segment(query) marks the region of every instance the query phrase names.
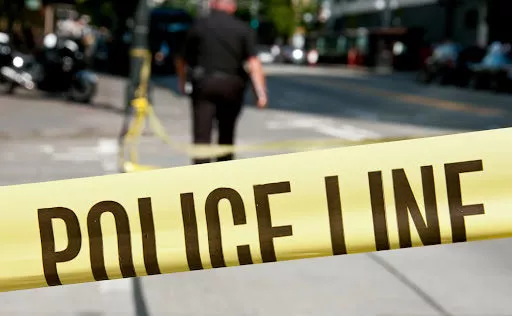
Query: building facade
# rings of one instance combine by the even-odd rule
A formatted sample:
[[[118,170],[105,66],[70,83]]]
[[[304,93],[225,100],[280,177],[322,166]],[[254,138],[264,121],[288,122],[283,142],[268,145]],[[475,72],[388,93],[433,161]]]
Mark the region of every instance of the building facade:
[[[481,45],[486,45],[491,41],[498,40],[507,42],[512,41],[512,35],[506,31],[512,29],[512,0],[328,0],[331,13],[327,28],[336,31],[345,28],[368,27],[422,27],[425,31],[425,41],[432,43],[436,43],[448,38],[465,45],[477,43]]]

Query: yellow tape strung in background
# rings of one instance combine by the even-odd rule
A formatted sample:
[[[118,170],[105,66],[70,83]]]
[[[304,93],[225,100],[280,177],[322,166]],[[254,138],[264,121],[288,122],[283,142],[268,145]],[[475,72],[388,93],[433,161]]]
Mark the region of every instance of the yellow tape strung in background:
[[[151,53],[143,49],[133,49],[131,55],[145,59],[141,69],[140,84],[136,91],[132,105],[135,111],[135,116],[124,140],[119,155],[119,162],[125,172],[134,172],[155,169],[158,167],[138,164],[137,144],[137,139],[141,135],[146,119],[148,119],[150,128],[158,138],[175,150],[194,158],[210,158],[217,157],[232,153],[278,150],[287,150],[296,151],[320,148],[334,146],[348,146],[402,140],[420,137],[393,137],[373,139],[367,139],[360,141],[353,141],[342,139],[321,139],[305,140],[307,139],[268,142],[260,144],[248,145],[243,146],[239,145],[225,145],[209,144],[205,145],[193,144],[183,144],[173,141],[166,132],[155,113],[147,98],[148,88],[148,84],[150,79]],[[130,161],[125,161],[125,154],[127,145],[131,143],[130,157]]]
[[[512,236],[512,195],[511,128],[378,144],[305,152],[142,172],[0,187],[0,209],[4,211],[0,227],[0,290],[4,291],[139,276],[364,252],[508,237]]]

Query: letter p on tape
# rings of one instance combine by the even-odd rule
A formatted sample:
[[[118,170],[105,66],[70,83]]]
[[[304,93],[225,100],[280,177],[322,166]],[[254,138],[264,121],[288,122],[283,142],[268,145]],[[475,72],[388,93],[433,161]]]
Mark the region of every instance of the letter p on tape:
[[[507,237],[512,235],[511,189],[512,185],[511,150],[512,129],[493,130],[386,143],[314,151],[142,172],[0,187],[0,254],[0,291],[6,291],[168,273],[236,266],[314,257],[338,255]]]

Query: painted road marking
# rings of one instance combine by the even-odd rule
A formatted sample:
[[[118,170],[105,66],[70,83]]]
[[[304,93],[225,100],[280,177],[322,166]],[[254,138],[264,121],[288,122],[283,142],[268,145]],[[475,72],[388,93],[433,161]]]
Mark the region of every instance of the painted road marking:
[[[40,148],[41,152],[45,153],[46,154],[50,154],[54,153],[55,149],[54,146],[50,145],[41,145]]]
[[[116,139],[100,139],[97,148],[98,152],[102,154],[102,166],[105,172],[116,172],[118,169],[118,165],[117,156],[119,149],[118,143]]]
[[[118,144],[116,139],[108,139],[100,138],[94,146],[70,146],[61,152],[57,151],[53,145],[44,144],[39,147],[40,152],[49,155],[53,160],[58,161],[87,162],[96,161],[100,162],[104,170],[108,172],[112,172],[117,171],[117,162]]]
[[[356,127],[352,125],[335,123],[331,120],[311,118],[297,118],[293,119],[287,118],[289,119],[275,120],[270,120],[265,123],[267,129],[272,130],[299,129],[307,129],[329,136],[355,141],[371,138],[383,137],[380,134],[373,131]]]

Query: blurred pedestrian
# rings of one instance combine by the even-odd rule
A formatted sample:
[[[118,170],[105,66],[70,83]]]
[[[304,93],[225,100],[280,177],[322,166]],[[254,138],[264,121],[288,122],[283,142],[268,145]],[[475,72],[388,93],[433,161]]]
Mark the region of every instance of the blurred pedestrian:
[[[259,108],[264,108],[267,104],[266,84],[262,66],[257,56],[255,32],[245,23],[233,16],[237,9],[236,0],[212,0],[209,14],[205,17],[199,18],[190,29],[181,54],[176,60],[177,71],[179,78],[179,88],[181,93],[185,93],[185,85],[189,77],[192,84],[191,98],[193,122],[193,140],[195,144],[210,144],[213,124],[217,123],[219,144],[228,145],[234,144],[234,140],[237,121],[243,106],[246,86],[248,81],[252,81],[252,87],[257,97],[257,104]],[[234,159],[233,153],[217,158],[217,162]],[[193,159],[194,164],[209,163],[210,159]]]

